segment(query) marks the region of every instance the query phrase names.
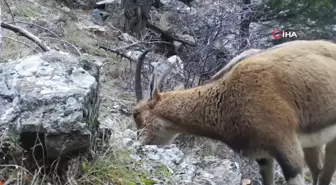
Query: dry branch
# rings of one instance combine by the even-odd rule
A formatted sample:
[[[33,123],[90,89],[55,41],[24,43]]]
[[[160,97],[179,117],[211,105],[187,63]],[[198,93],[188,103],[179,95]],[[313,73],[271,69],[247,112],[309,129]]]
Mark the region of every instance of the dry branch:
[[[129,45],[121,47],[115,48],[109,48],[108,46],[104,46],[100,44],[96,44],[98,47],[105,50],[116,54],[127,59],[132,62],[135,62],[135,60],[125,54],[124,55],[124,51],[131,48],[139,45],[148,44],[155,44],[160,43],[160,44],[164,43],[165,44],[172,45],[172,43],[163,41],[151,41],[149,42],[141,41],[139,42],[133,43]]]
[[[114,53],[121,56],[122,57],[123,57],[131,61],[131,62],[135,62],[133,61],[135,60],[125,54],[121,52],[119,51],[121,50],[112,49],[106,46],[105,46],[98,44],[97,45],[98,47],[110,52]]]
[[[35,23],[22,21],[18,20],[14,21],[5,22],[8,24],[15,24],[17,23],[24,24],[37,27],[46,31],[50,33],[56,37],[58,38],[62,37],[60,36],[51,30],[45,27],[39,25]]]
[[[8,8],[9,11],[13,21],[14,21],[14,15],[7,1],[5,0],[3,0]]]
[[[144,44],[165,44],[173,46],[173,44],[169,42],[161,41],[152,41],[148,42],[142,41],[140,42],[132,43],[132,44],[125,46],[113,49],[113,50],[117,51],[126,50],[133,47]]]
[[[75,49],[76,51],[79,55],[80,56],[82,55],[79,49],[73,44],[67,41],[63,40],[62,40],[61,36],[60,36],[51,30],[47,28],[34,23],[27,22],[23,21],[14,21],[10,22],[7,22],[7,24],[13,24],[17,23],[31,25],[37,27],[46,31],[50,33],[56,37],[57,38],[47,37],[43,37],[46,38],[56,39],[63,43],[64,47],[66,47],[69,51],[70,49],[66,46],[68,45]]]
[[[162,34],[162,37],[167,38],[169,40],[173,41],[177,41],[183,43],[183,44],[195,47],[197,45],[194,43],[192,43],[188,41],[178,37],[178,36],[173,35],[167,32],[152,24],[151,23],[147,23],[147,27],[151,29],[156,32],[158,32]]]
[[[5,23],[1,23],[1,27],[5,29],[7,29],[17,33],[27,38],[38,45],[44,52],[49,51],[50,51],[50,48],[43,43],[39,38],[31,33],[25,29],[20,27]]]

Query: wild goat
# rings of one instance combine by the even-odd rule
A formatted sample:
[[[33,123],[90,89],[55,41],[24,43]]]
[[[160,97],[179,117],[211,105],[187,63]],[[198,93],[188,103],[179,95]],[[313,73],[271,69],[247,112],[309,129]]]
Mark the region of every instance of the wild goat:
[[[252,48],[252,49],[247,50],[241,53],[240,54],[229,61],[230,62],[226,65],[219,71],[208,80],[204,82],[206,84],[211,82],[212,81],[216,80],[222,76],[224,74],[231,70],[233,66],[234,66],[238,63],[244,59],[262,52],[265,50],[257,49]],[[281,47],[288,44],[292,44],[292,42],[288,42],[290,43],[286,43],[280,44],[279,45],[266,49],[269,50],[274,49],[280,47]]]
[[[288,185],[304,185],[303,170],[305,160],[312,173],[314,185],[328,185],[336,168],[336,44],[322,40],[312,41],[290,41],[281,46],[247,57],[236,64],[219,78],[204,85],[184,90],[179,90],[162,93],[158,91],[159,84],[153,86],[154,90],[149,100],[143,100],[141,85],[141,68],[146,52],[140,58],[137,66],[135,78],[137,103],[135,107],[133,116],[139,132],[138,137],[140,142],[145,145],[163,145],[172,143],[179,134],[192,134],[222,141],[235,151],[258,162],[264,185],[274,185],[274,158],[281,167]],[[325,158],[323,167],[323,155],[321,146],[325,145]]]
[[[222,77],[222,75],[226,73],[231,70],[233,66],[234,66],[238,63],[244,59],[261,52],[264,50],[258,49],[250,49],[241,53],[237,56],[232,59],[219,71],[208,80],[204,82],[206,83],[204,84],[211,83],[209,82],[214,81]]]

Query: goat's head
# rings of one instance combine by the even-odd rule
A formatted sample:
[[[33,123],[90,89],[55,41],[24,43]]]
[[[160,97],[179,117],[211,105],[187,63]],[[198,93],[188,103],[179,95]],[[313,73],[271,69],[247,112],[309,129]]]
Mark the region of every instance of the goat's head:
[[[159,116],[155,111],[155,106],[161,101],[164,96],[163,93],[158,92],[162,82],[169,72],[173,69],[174,65],[172,65],[164,72],[159,76],[153,75],[150,84],[150,98],[144,101],[142,88],[141,83],[141,70],[145,56],[149,50],[147,50],[140,56],[136,67],[135,78],[135,92],[137,100],[137,103],[134,109],[133,116],[135,122],[137,127],[138,138],[141,144],[148,145],[164,145],[173,142],[176,137],[178,133],[171,122]]]

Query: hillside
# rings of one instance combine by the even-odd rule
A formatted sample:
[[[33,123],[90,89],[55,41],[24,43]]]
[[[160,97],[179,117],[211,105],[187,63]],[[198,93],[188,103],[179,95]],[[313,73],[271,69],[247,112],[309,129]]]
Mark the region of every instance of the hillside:
[[[203,80],[202,72],[210,75],[243,50],[247,48],[264,48],[270,45],[271,28],[261,33],[268,27],[251,22],[249,44],[244,48],[238,48],[241,43],[236,40],[239,34],[239,21],[234,17],[241,11],[234,2],[228,1],[219,5],[217,1],[207,1],[197,0],[189,7],[181,1],[173,0],[160,0],[163,5],[159,10],[152,7],[150,14],[150,22],[178,39],[172,42],[153,29],[148,28],[146,34],[138,39],[122,31],[123,21],[123,12],[119,1],[114,1],[102,10],[98,10],[83,3],[82,6],[72,7],[66,4],[71,1],[53,0],[15,0],[6,2],[1,0],[1,21],[22,28],[39,38],[49,51],[43,51],[40,46],[25,37],[8,29],[2,29],[1,73],[9,69],[27,74],[32,70],[46,69],[46,77],[55,77],[48,73],[48,66],[43,61],[53,63],[50,68],[59,72],[60,79],[52,80],[55,92],[55,97],[66,98],[66,106],[70,105],[69,95],[61,93],[77,91],[72,96],[83,96],[83,104],[90,104],[86,98],[91,97],[97,98],[94,93],[98,93],[100,102],[96,99],[98,107],[93,107],[92,114],[96,114],[96,118],[90,120],[91,127],[97,129],[94,135],[90,135],[90,140],[82,142],[90,145],[89,150],[66,161],[62,170],[67,170],[66,174],[44,168],[46,161],[36,159],[19,144],[21,140],[6,132],[9,128],[4,128],[0,137],[0,178],[4,184],[51,184],[71,184],[148,185],[161,184],[178,185],[239,185],[262,185],[257,164],[235,153],[224,144],[210,139],[192,136],[181,136],[172,144],[162,148],[155,146],[141,146],[136,140],[136,129],[131,112],[136,102],[134,90],[134,72],[137,58],[145,49],[152,48],[146,59],[143,86],[148,94],[148,83],[153,70],[149,63],[159,71],[166,67],[167,59],[177,53],[185,64],[186,72],[177,67],[164,83],[164,91],[170,90],[183,81],[187,87],[194,87]],[[67,67],[58,67],[58,63],[67,66],[67,62],[71,63],[69,69],[83,69],[87,72],[72,70],[82,75],[73,89],[61,91],[63,83],[68,84],[66,75]],[[5,77],[0,77],[4,85],[8,76],[14,79],[25,79],[26,88],[33,86],[41,74],[31,73],[35,80],[30,79],[26,76],[18,77],[7,71]],[[280,167],[276,165],[276,185],[284,184],[284,180]],[[31,66],[23,66],[21,71],[11,65],[21,60],[30,62]],[[307,184],[311,184],[311,176],[308,167],[305,171]],[[89,83],[92,77],[98,79],[98,86]],[[183,45],[178,52],[173,49],[177,46]],[[214,15],[220,14],[223,18],[217,20]],[[44,79],[41,83],[52,83]],[[1,95],[6,94],[8,91],[2,90]],[[36,65],[30,60],[39,61]],[[27,96],[32,96],[27,89]],[[64,131],[69,128],[63,125]],[[50,101],[58,101],[50,97]],[[70,112],[78,110],[74,107]],[[0,105],[7,105],[2,101]],[[196,31],[195,35],[189,34]],[[56,175],[62,173],[62,177]]]

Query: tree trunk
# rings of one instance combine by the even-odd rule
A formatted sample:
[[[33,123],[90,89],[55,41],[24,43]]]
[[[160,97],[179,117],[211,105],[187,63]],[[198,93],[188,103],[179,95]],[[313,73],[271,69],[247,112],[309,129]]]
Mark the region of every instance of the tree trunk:
[[[251,3],[251,0],[241,0],[243,1],[241,17],[240,30],[240,43],[239,50],[243,51],[244,50],[245,50],[248,44],[249,31],[249,27],[252,20],[252,12],[249,11],[248,7]]]
[[[159,7],[160,9],[160,0],[154,0],[154,7],[158,9]]]
[[[145,30],[149,16],[149,12],[151,7],[153,3],[153,0],[122,0],[122,5],[124,9],[124,16],[125,20],[124,29],[123,31],[129,33],[139,38],[141,35],[141,31]]]
[[[2,56],[2,27],[0,26],[0,59]],[[1,7],[0,9],[0,19],[1,17]],[[1,26],[1,18],[0,20],[0,24]]]

